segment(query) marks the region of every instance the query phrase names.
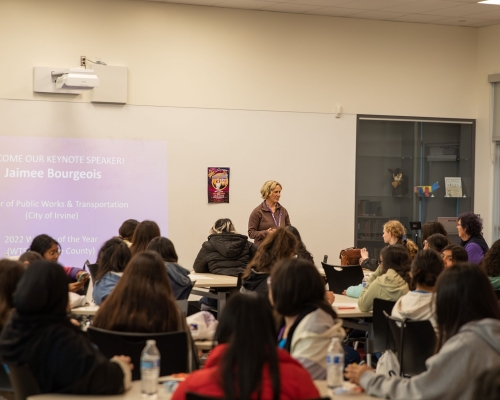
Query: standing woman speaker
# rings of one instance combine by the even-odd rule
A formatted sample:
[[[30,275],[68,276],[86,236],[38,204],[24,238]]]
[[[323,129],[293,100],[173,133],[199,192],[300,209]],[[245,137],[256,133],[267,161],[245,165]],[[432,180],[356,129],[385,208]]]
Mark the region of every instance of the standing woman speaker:
[[[256,246],[260,245],[260,244],[268,234],[274,232],[277,228],[287,226],[291,224],[288,212],[279,202],[282,189],[282,185],[276,181],[270,180],[265,182],[260,191],[264,201],[253,210],[249,218],[248,229],[248,234],[251,239],[253,239]]]

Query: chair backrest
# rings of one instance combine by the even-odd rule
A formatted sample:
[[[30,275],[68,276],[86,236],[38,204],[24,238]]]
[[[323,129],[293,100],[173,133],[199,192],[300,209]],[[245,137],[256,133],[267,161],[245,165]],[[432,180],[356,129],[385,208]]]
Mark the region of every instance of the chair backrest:
[[[41,394],[41,390],[38,383],[31,370],[28,364],[18,366],[8,365],[9,372],[9,376],[14,392],[16,400],[26,400],[30,396]]]
[[[185,317],[187,316],[188,310],[188,300],[176,300],[176,303],[179,308]]]
[[[327,280],[329,286],[329,290],[337,294],[340,294],[349,287],[361,284],[364,276],[362,269],[360,265],[348,266],[336,266],[327,264],[322,262],[322,264]]]
[[[401,376],[414,376],[426,371],[425,361],[433,355],[437,338],[432,324],[427,320],[418,321],[414,320],[402,320],[386,315],[389,324],[394,334],[401,368]]]
[[[90,264],[86,264],[87,267],[92,278],[93,282],[97,281],[95,279],[95,278],[97,274],[98,270],[98,264],[96,263],[92,264],[88,263]]]
[[[243,272],[239,272],[241,273],[238,273],[237,278],[237,284],[236,288],[238,292],[241,288],[242,284],[242,280]]]
[[[389,349],[394,350],[396,346],[393,336],[384,313],[390,314],[396,302],[375,298],[373,305],[373,320],[369,336],[369,340],[367,342],[367,352],[372,354],[373,353],[381,352]]]
[[[140,380],[140,357],[148,339],[155,340],[161,357],[160,366],[160,376],[170,375],[174,373],[188,372],[188,342],[187,333],[183,331],[179,332],[159,333],[130,333],[110,331],[90,326],[87,331],[92,340],[106,357],[110,358],[116,355],[125,355],[130,357],[134,367],[132,374],[132,380]]]

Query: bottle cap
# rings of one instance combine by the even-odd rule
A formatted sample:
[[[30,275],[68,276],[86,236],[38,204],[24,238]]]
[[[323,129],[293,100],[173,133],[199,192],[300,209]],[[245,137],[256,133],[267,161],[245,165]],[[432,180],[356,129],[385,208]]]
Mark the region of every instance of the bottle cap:
[[[156,341],[154,340],[147,340],[146,344],[149,345],[156,345]]]

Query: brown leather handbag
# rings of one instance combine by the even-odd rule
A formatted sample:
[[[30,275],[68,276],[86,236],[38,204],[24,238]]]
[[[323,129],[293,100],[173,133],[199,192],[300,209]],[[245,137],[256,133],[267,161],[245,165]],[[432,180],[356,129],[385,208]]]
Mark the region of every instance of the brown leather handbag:
[[[359,261],[361,257],[361,249],[356,248],[352,247],[353,248],[348,248],[341,250],[339,257],[340,259],[340,265],[342,266],[355,265],[359,265]]]

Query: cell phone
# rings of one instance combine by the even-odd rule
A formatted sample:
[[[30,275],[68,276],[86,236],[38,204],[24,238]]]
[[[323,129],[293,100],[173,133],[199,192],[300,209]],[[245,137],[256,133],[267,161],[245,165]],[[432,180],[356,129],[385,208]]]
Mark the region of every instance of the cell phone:
[[[86,278],[89,274],[85,272],[81,274],[80,275],[77,281],[78,282],[80,282]]]

